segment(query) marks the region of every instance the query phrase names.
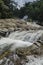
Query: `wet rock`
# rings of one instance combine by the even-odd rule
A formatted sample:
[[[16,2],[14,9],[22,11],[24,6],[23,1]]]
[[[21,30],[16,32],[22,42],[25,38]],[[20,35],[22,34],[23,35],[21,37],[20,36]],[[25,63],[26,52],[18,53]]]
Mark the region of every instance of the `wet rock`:
[[[30,30],[28,29],[35,30],[42,29],[42,27],[36,24],[27,22],[23,20],[17,19],[0,19],[0,30],[3,31],[13,30],[13,31],[17,29],[18,27],[20,30],[20,27],[23,31],[23,29],[26,30]],[[11,24],[12,24],[12,25],[11,26]]]

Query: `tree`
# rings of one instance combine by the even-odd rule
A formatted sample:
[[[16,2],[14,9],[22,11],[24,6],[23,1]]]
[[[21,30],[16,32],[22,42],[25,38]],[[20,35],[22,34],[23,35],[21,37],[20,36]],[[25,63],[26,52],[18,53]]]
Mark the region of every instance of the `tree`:
[[[39,22],[37,23],[43,25],[43,0],[37,0],[32,2],[26,3],[25,2],[25,6],[20,9],[20,13],[19,17],[22,17],[26,15],[28,16],[28,18]]]
[[[1,0],[0,3],[0,18],[12,18],[12,16],[13,16],[11,11],[7,5],[9,3],[5,4],[5,0]],[[7,1],[8,1],[9,0],[7,0]]]

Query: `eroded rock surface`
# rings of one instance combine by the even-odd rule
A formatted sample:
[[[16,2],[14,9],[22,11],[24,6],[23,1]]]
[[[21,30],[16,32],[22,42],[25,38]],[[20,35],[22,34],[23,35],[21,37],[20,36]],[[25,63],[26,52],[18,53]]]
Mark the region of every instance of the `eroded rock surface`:
[[[8,43],[6,44],[5,42],[4,44],[1,45],[0,43],[0,65],[29,65],[30,64],[30,65],[37,65],[40,64],[40,65],[43,65],[43,27],[40,26],[35,24],[33,25],[33,24],[24,21],[22,20],[18,20],[18,19],[5,19],[4,20],[2,19],[0,20],[0,39],[2,39],[4,35],[4,37],[6,37],[14,40],[16,39],[17,40],[27,41],[31,43],[34,43],[31,46],[23,48],[22,46],[21,48],[18,47],[18,48],[15,49],[15,53],[14,50],[12,51],[10,49],[13,48],[14,46],[12,46],[12,44],[10,45]],[[41,61],[38,63],[38,60]],[[10,36],[9,34],[11,34]],[[9,39],[8,42],[9,42]],[[36,64],[35,64],[36,61]],[[18,41],[17,42],[18,43]],[[40,60],[40,59],[42,59]],[[7,41],[6,41],[7,42]],[[10,41],[11,42],[11,41]],[[20,44],[21,44],[21,43]],[[12,46],[12,47],[11,46]],[[37,61],[36,60],[37,60]],[[31,64],[32,63],[32,64]]]
[[[36,24],[27,22],[23,20],[17,19],[0,19],[0,35],[4,36],[8,36],[11,32],[19,30],[23,30],[21,31],[26,30],[36,30],[43,29],[43,27]]]

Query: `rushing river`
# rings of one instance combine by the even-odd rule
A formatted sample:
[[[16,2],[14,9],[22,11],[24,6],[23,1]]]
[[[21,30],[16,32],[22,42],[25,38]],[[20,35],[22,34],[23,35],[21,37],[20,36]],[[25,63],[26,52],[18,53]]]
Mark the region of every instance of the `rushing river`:
[[[33,43],[37,41],[42,35],[43,34],[43,30],[33,31],[29,30],[31,31],[18,31],[14,32],[9,35],[9,38],[19,40],[25,41]]]
[[[16,31],[12,33],[6,38],[1,38],[0,41],[0,52],[2,51],[3,52],[7,46],[7,50],[9,47],[8,46],[12,44],[13,44],[12,48],[10,49],[14,48],[13,49],[20,47],[26,47],[31,46],[34,42],[38,41],[39,38],[40,40],[41,35],[43,38],[42,34],[43,36],[43,30],[33,31],[35,30],[32,30],[28,31]],[[43,56],[38,58],[35,58],[32,56],[27,57],[29,58],[29,62],[25,64],[28,65],[43,65]],[[3,60],[0,60],[0,65],[2,61]],[[14,65],[13,62],[12,65]],[[9,64],[4,64],[7,65]],[[3,51],[3,49],[4,49],[4,50]],[[0,54],[1,54],[2,53],[0,53]],[[10,65],[11,65],[11,64],[10,63]]]

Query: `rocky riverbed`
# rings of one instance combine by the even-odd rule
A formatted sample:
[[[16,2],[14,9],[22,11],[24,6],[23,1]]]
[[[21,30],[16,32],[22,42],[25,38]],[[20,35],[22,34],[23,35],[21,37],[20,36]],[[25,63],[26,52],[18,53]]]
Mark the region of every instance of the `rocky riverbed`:
[[[43,27],[35,24],[34,25],[31,23],[26,22],[22,20],[14,19],[3,19],[5,20],[1,19],[0,22],[0,65],[43,65]]]
[[[38,29],[42,29],[42,27],[33,23],[30,23],[26,21],[18,19],[0,19],[0,30],[4,31],[8,31],[11,30],[9,31],[18,30],[30,30],[28,29],[34,30],[32,29],[36,30],[36,27]]]
[[[8,36],[8,33],[9,34],[14,31],[21,30],[37,30],[42,29],[43,31],[43,27],[39,25],[32,23],[33,22],[30,23],[26,21],[18,19],[0,19],[0,37],[1,35],[4,36]],[[6,34],[7,34],[7,35],[6,35]]]

